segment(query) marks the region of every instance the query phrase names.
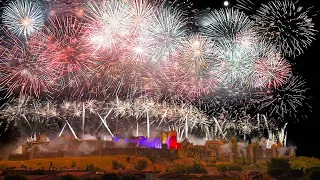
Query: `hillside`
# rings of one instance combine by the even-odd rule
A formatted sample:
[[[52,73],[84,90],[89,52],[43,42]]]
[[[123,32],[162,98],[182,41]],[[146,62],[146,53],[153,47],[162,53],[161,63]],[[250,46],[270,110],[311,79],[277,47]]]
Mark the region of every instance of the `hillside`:
[[[96,167],[104,171],[114,171],[112,168],[112,161],[117,161],[125,166],[125,169],[134,169],[134,165],[141,159],[146,159],[148,162],[148,166],[146,170],[154,170],[154,166],[157,170],[165,171],[165,167],[166,168],[170,169],[175,167],[175,165],[182,164],[192,164],[194,160],[188,157],[182,156],[178,159],[173,161],[165,160],[160,158],[156,158],[155,164],[153,165],[151,161],[146,157],[130,156],[130,161],[128,162],[126,161],[128,156],[121,155],[117,156],[85,157],[73,157],[45,159],[37,159],[22,161],[0,161],[0,167],[21,167],[25,165],[26,167],[34,169],[43,169],[41,168],[49,169],[51,163],[52,161],[52,167],[58,168],[69,169],[86,169],[87,165],[92,164]]]

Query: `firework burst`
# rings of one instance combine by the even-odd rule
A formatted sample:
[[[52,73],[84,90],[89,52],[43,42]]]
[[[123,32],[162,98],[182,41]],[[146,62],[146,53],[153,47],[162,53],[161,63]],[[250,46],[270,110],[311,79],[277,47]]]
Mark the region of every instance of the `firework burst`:
[[[91,71],[91,67],[94,63],[92,60],[91,55],[87,53],[87,49],[82,37],[83,33],[83,28],[84,24],[80,20],[73,16],[68,15],[66,16],[58,17],[54,17],[48,20],[48,24],[43,28],[43,30],[32,39],[30,44],[35,48],[39,48],[39,51],[35,53],[40,59],[42,63],[46,64],[48,73],[53,74],[58,77],[59,82],[58,83],[61,88],[64,88],[70,86],[79,86],[81,78],[88,79],[88,75]]]
[[[305,87],[306,82],[300,77],[298,76],[292,76],[284,86],[278,89],[274,89],[273,91],[270,91],[261,103],[260,109],[267,111],[270,115],[271,116],[276,116],[283,120],[283,119],[287,117],[299,119],[300,116],[298,112],[300,108],[300,110],[302,110],[307,108],[311,108],[306,101],[307,97],[306,98],[306,93],[307,89]]]
[[[208,14],[208,16],[204,18],[202,23],[201,24],[201,30],[206,36],[210,37],[214,40],[219,41],[222,39],[226,39],[231,40],[235,39],[236,37],[243,33],[248,34],[252,31],[253,23],[249,18],[248,16],[236,9],[223,9],[219,10],[214,10]]]
[[[2,17],[4,25],[12,32],[18,35],[28,36],[39,30],[44,20],[43,12],[42,8],[38,2],[34,1],[28,1],[19,0],[9,3],[5,8]]]
[[[49,77],[51,76],[44,71],[46,71],[45,64],[39,62],[39,57],[35,56],[34,52],[38,51],[38,49],[29,48],[21,41],[16,37],[9,32],[5,31],[7,37],[4,43],[6,48],[3,52],[0,63],[1,81],[0,86],[7,88],[7,96],[11,96],[13,94],[17,92],[22,96],[27,95],[35,96],[39,98],[40,94],[47,93],[50,88],[50,85],[54,77]]]
[[[182,13],[178,9],[166,8],[160,8],[153,14],[154,20],[150,25],[146,27],[144,34],[145,38],[147,38],[150,42],[148,45],[152,53],[152,57],[157,60],[161,60],[166,59],[170,56],[173,56],[177,54],[178,50],[180,50],[182,44],[182,40],[186,37],[186,31],[185,27],[186,23]]]
[[[291,74],[291,66],[289,62],[282,58],[281,58],[279,54],[274,54],[276,55],[272,56],[260,60],[260,61],[256,62],[253,78],[254,78],[256,82],[255,85],[257,87],[275,88],[279,88],[284,84],[286,83],[289,78]]]
[[[258,32],[263,37],[271,41],[278,46],[278,47],[283,54],[289,56],[294,56],[302,54],[304,50],[308,47],[315,38],[315,33],[314,24],[309,14],[310,9],[305,9],[294,2],[290,0],[285,0],[281,1],[277,0],[276,1],[272,1],[262,5],[257,11],[257,14],[253,16],[255,22],[255,26]]]
[[[217,59],[217,52],[213,52],[214,47],[214,43],[213,43],[207,38],[198,34],[193,34],[195,35],[190,35],[185,41],[183,44],[182,48],[182,52],[180,56],[176,59],[180,60],[181,66],[185,68],[187,71],[190,70],[195,72],[199,77],[203,73],[205,73],[209,71],[210,67],[215,62],[213,61]]]

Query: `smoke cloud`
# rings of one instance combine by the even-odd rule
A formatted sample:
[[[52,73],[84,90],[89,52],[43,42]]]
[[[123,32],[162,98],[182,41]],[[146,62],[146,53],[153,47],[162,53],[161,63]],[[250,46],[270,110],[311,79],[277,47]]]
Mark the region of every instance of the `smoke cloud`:
[[[295,153],[297,148],[296,146],[291,146],[287,147],[282,147],[278,149],[279,155],[280,157],[284,156],[288,156],[293,154],[291,153]]]
[[[237,145],[237,150],[239,154],[243,154],[246,155],[248,144],[248,142],[238,142]]]
[[[188,135],[188,138],[189,142],[194,144],[195,145],[205,145],[206,141],[206,139],[204,138],[199,138],[195,136],[191,135]]]
[[[223,155],[229,155],[232,151],[232,145],[229,141],[229,143],[227,143],[223,145],[220,146],[220,153]]]
[[[91,134],[84,134],[82,137],[83,140],[96,140],[97,139],[96,136],[92,136]]]
[[[81,142],[80,146],[79,144],[78,150],[84,153],[84,154],[88,154],[95,150],[96,148],[93,146],[89,146],[89,144],[88,143],[84,141],[85,142]]]

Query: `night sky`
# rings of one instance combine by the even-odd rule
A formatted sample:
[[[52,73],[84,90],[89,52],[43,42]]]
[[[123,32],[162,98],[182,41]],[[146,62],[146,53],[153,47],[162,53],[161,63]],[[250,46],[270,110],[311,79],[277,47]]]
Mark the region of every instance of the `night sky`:
[[[296,72],[304,78],[307,82],[307,87],[310,88],[309,93],[310,97],[312,97],[310,104],[313,108],[313,112],[308,114],[308,119],[299,122],[293,123],[294,120],[289,122],[288,131],[288,141],[287,145],[294,145],[298,147],[297,152],[299,156],[312,156],[320,158],[320,150],[316,147],[319,147],[319,135],[320,131],[319,127],[320,123],[319,114],[320,114],[319,97],[320,90],[318,85],[319,81],[319,66],[318,68],[319,60],[319,49],[316,47],[320,47],[320,37],[318,31],[316,38],[317,40],[313,42],[312,46],[307,49],[304,54],[293,60],[290,61],[295,63],[294,68]],[[208,7],[214,8],[218,8],[223,7],[224,0],[193,0],[193,6],[197,9],[204,9]],[[8,131],[0,137],[0,149],[3,143],[9,143],[9,141],[13,140],[16,135],[13,131]],[[306,7],[314,6],[312,10],[314,12],[319,11],[319,6],[317,5],[315,0],[301,0],[300,4],[302,4]],[[315,29],[319,29],[320,24],[319,15],[312,19],[316,25]],[[230,6],[235,5],[235,0],[229,0]],[[255,0],[260,2],[262,0]],[[0,1],[0,7],[1,5],[1,0]]]

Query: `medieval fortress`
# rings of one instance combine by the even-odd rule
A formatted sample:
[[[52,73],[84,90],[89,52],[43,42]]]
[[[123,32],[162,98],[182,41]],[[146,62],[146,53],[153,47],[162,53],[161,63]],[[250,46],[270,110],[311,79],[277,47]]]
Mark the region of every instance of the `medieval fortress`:
[[[72,137],[62,136],[52,141],[48,141],[47,136],[43,135],[38,136],[34,141],[28,142],[22,145],[22,154],[11,154],[7,160],[18,161],[45,158],[79,157],[90,156],[105,156],[116,155],[139,156],[153,156],[165,158],[173,160],[179,158],[179,155],[196,158],[198,160],[214,160],[218,162],[250,161],[252,163],[259,161],[265,161],[274,158],[290,158],[295,156],[295,147],[283,147],[280,143],[274,144],[268,148],[265,146],[261,146],[257,143],[252,143],[249,145],[244,146],[234,138],[229,141],[224,141],[210,140],[206,141],[205,145],[195,145],[185,140],[178,144],[175,130],[170,132],[163,132],[161,137],[156,138],[136,137],[132,137],[124,139],[120,139],[120,137],[114,137],[113,141],[100,139],[90,140],[79,140]]]

